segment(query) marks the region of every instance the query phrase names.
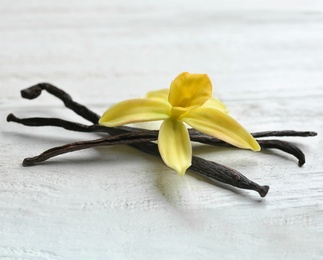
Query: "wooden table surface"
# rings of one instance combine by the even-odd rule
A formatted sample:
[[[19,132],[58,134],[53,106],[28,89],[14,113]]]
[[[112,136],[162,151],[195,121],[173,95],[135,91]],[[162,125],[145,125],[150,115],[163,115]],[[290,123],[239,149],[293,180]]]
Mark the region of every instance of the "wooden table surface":
[[[323,1],[317,1],[218,1],[147,1],[102,1],[82,0],[78,1],[0,0],[0,114],[2,119],[0,135],[0,259],[291,259],[323,259],[323,141],[321,133],[323,124]],[[251,132],[288,129],[317,131],[319,136],[304,138],[283,138],[297,144],[306,154],[306,164],[300,168],[294,158],[279,151],[270,150],[257,153],[242,150],[218,148],[199,145],[194,147],[194,154],[237,169],[254,181],[271,186],[268,196],[261,199],[257,193],[206,182],[189,172],[182,178],[165,166],[161,160],[124,146],[85,150],[58,157],[33,167],[21,167],[22,158],[36,155],[51,147],[79,140],[98,138],[95,134],[75,133],[52,127],[31,128],[5,122],[6,116],[11,112],[20,117],[58,117],[81,122],[86,122],[66,109],[61,102],[46,93],[36,100],[22,100],[19,90],[40,82],[49,82],[63,88],[78,101],[85,104],[100,114],[109,106],[121,100],[143,96],[147,91],[168,87],[173,78],[182,71],[209,74],[214,86],[214,93],[226,103],[232,115]]]

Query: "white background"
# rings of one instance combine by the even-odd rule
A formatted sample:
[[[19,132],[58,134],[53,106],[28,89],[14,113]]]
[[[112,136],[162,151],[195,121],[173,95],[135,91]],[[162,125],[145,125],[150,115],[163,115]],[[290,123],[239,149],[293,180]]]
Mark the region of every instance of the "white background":
[[[0,173],[0,259],[292,259],[323,259],[323,203],[322,138],[320,134],[323,124],[323,1],[315,1],[185,1],[100,1],[84,0],[78,1],[0,0],[0,116],[1,120]],[[20,117],[40,116],[47,117],[58,117],[81,122],[86,122],[66,109],[60,101],[44,92],[39,99],[31,101],[21,99],[19,91],[36,83],[46,81],[63,88],[76,99],[101,114],[107,107],[121,100],[143,96],[147,91],[168,87],[172,79],[183,70],[193,73],[207,73],[213,81],[214,93],[224,101],[233,115],[251,132],[288,129],[317,131],[320,135],[310,138],[285,138],[299,145],[306,154],[307,162],[301,169],[293,157],[273,150],[256,153],[235,149],[227,149],[199,145],[194,147],[194,154],[237,169],[254,181],[271,186],[268,196],[262,199],[257,193],[206,182],[189,172],[183,177],[178,176],[158,159],[124,146],[85,150],[54,158],[36,167],[21,167],[22,158],[36,155],[51,147],[79,140],[98,138],[93,134],[75,133],[52,127],[32,128],[6,122],[5,118],[11,111]]]

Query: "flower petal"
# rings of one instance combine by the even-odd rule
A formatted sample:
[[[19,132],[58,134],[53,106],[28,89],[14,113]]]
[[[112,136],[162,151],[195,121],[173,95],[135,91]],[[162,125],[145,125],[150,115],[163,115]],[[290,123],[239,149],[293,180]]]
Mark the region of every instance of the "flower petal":
[[[159,131],[158,142],[159,151],[163,160],[167,166],[177,171],[179,175],[184,175],[187,169],[191,165],[192,153],[192,149],[188,131],[183,123],[175,119],[169,118],[163,122]]]
[[[198,107],[202,105],[211,97],[212,91],[212,84],[207,74],[191,74],[187,72],[183,72],[176,77],[171,83],[169,95],[168,100],[170,104],[174,107],[179,107],[186,108],[190,109]]]
[[[156,99],[166,102],[168,102],[169,89],[163,89],[159,90],[153,91],[147,93],[146,98]]]
[[[158,100],[150,99],[134,99],[130,100],[123,101],[109,108],[103,115],[99,120],[99,124],[109,127],[120,126],[126,124],[138,122],[154,121],[158,120],[162,120],[168,118],[170,113],[170,108],[171,108],[169,104]]]
[[[217,109],[206,107],[207,108],[202,107],[191,111],[186,112],[181,119],[183,121],[197,130],[204,133],[218,138],[237,147],[259,151],[261,146],[258,143],[247,130],[242,127],[238,122],[227,114]]]
[[[218,99],[217,99],[213,97],[212,97],[206,101],[203,105],[203,107],[207,107],[221,110],[222,112],[229,113],[228,109],[227,108],[223,102]]]

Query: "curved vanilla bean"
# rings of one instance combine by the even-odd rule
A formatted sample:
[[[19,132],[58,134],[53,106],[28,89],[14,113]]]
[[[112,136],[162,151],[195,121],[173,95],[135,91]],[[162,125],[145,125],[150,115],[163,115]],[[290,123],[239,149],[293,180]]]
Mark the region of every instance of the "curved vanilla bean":
[[[272,148],[281,150],[287,153],[295,156],[298,160],[298,164],[300,167],[304,165],[305,163],[305,156],[303,152],[296,146],[288,142],[279,140],[257,140],[261,147],[267,149],[272,149]]]
[[[71,96],[64,91],[51,84],[47,83],[40,83],[25,89],[21,91],[21,95],[23,98],[30,99],[35,99],[41,94],[42,90],[45,90],[51,94],[62,100],[65,106],[73,111],[82,117],[93,123],[97,123],[100,116],[92,111],[90,110],[86,107],[72,100]]]
[[[258,142],[262,149],[277,149],[287,153],[294,156],[298,159],[298,164],[301,168],[305,163],[305,156],[303,152],[298,147],[291,143],[286,141],[278,140],[265,140],[256,138],[257,142]],[[210,145],[220,146],[231,147],[231,145],[211,136],[209,136],[204,134],[196,133],[195,134],[195,130],[191,136],[191,140],[194,141]],[[299,136],[304,137],[311,136],[315,136],[316,133],[307,131],[308,132],[290,131],[280,131],[275,131],[272,136]],[[271,136],[271,132],[260,132],[251,134],[255,137],[260,137]]]
[[[156,140],[156,132],[151,132],[150,134],[146,133],[138,132],[133,132],[131,133],[123,134],[116,136],[108,136],[110,137],[86,141],[81,141],[72,143],[57,147],[52,148],[40,154],[40,155],[28,158],[25,158],[23,162],[23,166],[31,166],[49,159],[56,156],[67,153],[85,149],[101,146],[105,146],[126,144],[141,143],[148,142]]]

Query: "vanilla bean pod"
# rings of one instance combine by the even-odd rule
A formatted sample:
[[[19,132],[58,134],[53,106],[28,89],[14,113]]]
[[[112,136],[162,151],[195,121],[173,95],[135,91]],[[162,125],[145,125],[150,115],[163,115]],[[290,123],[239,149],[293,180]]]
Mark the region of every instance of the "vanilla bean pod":
[[[285,130],[282,130],[278,131],[267,131],[251,133],[251,134],[254,138],[275,137],[312,137],[317,135],[317,133],[312,131],[303,131]],[[210,144],[210,143],[215,145],[223,143],[225,144],[225,142],[217,138],[205,134],[200,132],[195,129],[189,129],[190,137],[195,139],[202,143]]]
[[[280,140],[274,140],[272,139],[268,140],[258,139],[262,137],[268,137],[277,136],[275,137],[283,136],[310,137],[318,135],[316,132],[308,131],[300,131],[284,130],[282,131],[271,131],[251,133],[253,137],[257,137],[257,142],[258,142],[262,149],[277,149],[292,155],[298,159],[298,164],[300,167],[305,164],[305,156],[303,152],[296,146],[289,142]],[[203,134],[199,132],[194,129],[191,129],[190,134],[191,140],[206,144],[220,146],[224,146],[229,147],[231,145],[211,136]]]
[[[213,181],[216,180],[239,188],[253,190],[258,192],[261,197],[265,197],[269,190],[269,186],[265,185],[260,185],[250,180],[239,172],[233,169],[223,165],[210,161],[204,159],[196,156],[192,156],[192,165],[188,168],[195,172],[199,173],[199,175],[203,176]],[[143,146],[139,143],[130,144],[130,146],[134,147],[142,151],[156,156],[160,156],[158,148],[156,144],[150,142]]]
[[[52,126],[59,127],[63,128],[67,130],[81,132],[103,132],[107,133],[106,128],[107,127],[96,125],[86,125],[75,122],[73,122],[58,118],[45,118],[41,117],[25,118],[19,118],[14,115],[12,113],[7,116],[7,121],[10,122],[14,122],[19,123],[23,125],[30,126]]]
[[[312,137],[317,135],[317,133],[313,131],[302,131],[286,130],[283,130],[279,131],[271,131],[257,132],[252,134],[254,138],[273,137]]]
[[[42,90],[46,90],[49,93],[55,96],[59,99],[63,101],[64,105],[68,108],[72,110],[77,114],[84,118],[93,123],[97,123],[100,116],[95,113],[84,106],[72,100],[71,96],[64,91],[60,89],[49,83],[40,83],[25,89],[21,91],[21,96],[26,99],[35,99],[41,94]]]
[[[108,136],[110,137],[86,141],[82,141],[71,143],[65,145],[52,148],[46,151],[35,157],[25,158],[23,162],[23,166],[31,166],[36,164],[47,160],[55,156],[71,152],[95,147],[104,146],[125,144],[142,143],[148,142],[156,140],[156,135],[157,131],[153,132],[153,131],[149,133],[137,132],[128,133],[115,136]]]
[[[296,146],[288,142],[279,140],[259,140],[257,139],[258,142],[261,147],[261,148],[270,149],[278,149],[285,152],[295,156],[298,160],[298,164],[300,167],[304,165],[305,163],[305,154]]]

